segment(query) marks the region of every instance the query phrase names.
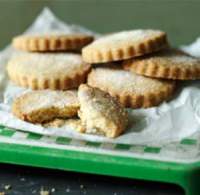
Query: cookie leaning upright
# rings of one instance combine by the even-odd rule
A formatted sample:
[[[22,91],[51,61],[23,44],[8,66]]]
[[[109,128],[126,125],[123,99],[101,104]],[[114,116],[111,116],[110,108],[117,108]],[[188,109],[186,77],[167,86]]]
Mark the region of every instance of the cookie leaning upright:
[[[7,68],[8,74],[11,80],[19,86],[26,87],[34,89],[59,89],[61,90],[74,88],[78,87],[81,83],[85,82],[87,75],[90,70],[90,65],[84,62],[83,61],[81,56],[77,54],[67,53],[24,53],[13,56],[8,63]]]
[[[160,31],[156,30],[133,30],[131,31],[124,31],[116,33],[111,34],[100,38],[95,41],[82,49],[82,54],[84,61],[88,62],[89,63],[101,63],[114,61],[128,59],[136,56],[140,56],[157,51],[167,47],[168,45],[167,37],[165,32]]]
[[[169,81],[150,78],[143,76],[127,71],[115,68],[109,67],[104,68],[97,68],[92,70],[88,77],[88,85],[99,88],[107,92],[111,95],[117,98],[125,107],[138,108],[145,108],[159,105],[160,103],[169,99],[172,95],[175,87],[175,83],[173,81]]]
[[[42,52],[53,51],[65,51],[72,50],[79,51],[85,46],[93,41],[93,36],[84,34],[75,34],[55,33],[49,33],[45,34],[21,35],[13,38],[12,43],[13,46],[17,49],[23,50],[26,51]]]
[[[80,109],[79,113],[78,113],[81,119],[84,126],[86,126],[86,133],[98,133],[106,135],[108,137],[113,138],[118,136],[123,132],[124,132],[128,122],[128,116],[126,111],[123,107],[116,99],[112,97],[107,93],[99,89],[91,87],[85,84],[81,84],[78,90],[78,98],[80,102]]]
[[[142,57],[137,58],[124,61],[123,65],[124,69],[129,70],[135,73],[151,77],[159,78],[183,80],[187,80],[200,79],[200,60],[186,54],[180,51],[173,49],[168,49],[159,52]]]

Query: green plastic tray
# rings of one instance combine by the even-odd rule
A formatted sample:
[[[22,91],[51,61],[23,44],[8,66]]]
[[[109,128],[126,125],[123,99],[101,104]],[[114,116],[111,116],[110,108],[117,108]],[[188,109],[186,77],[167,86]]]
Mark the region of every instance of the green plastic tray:
[[[187,195],[200,195],[200,148],[200,139],[195,139],[196,136],[184,139],[180,142],[176,142],[160,146],[129,145],[121,144],[101,143],[78,140],[62,137],[53,137],[41,135],[33,133],[29,133],[2,126],[0,126],[0,162],[7,163],[40,167],[64,170],[69,170],[79,172],[91,173],[138,179],[164,182],[176,184],[184,188]]]

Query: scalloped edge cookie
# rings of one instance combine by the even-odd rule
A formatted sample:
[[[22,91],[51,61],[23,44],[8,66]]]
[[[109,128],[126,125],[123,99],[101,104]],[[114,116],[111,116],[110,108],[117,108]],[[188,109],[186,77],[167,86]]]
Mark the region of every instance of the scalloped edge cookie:
[[[161,103],[168,100],[172,95],[174,91],[175,87],[175,82],[173,81],[157,79],[150,78],[132,73],[128,71],[123,70],[114,68],[97,68],[92,70],[88,77],[88,81],[87,83],[91,86],[96,87],[107,92],[112,96],[117,98],[125,107],[136,108],[146,108],[159,105]],[[154,87],[152,87],[155,86],[155,90]],[[135,88],[136,85],[136,90]],[[151,86],[151,91],[150,89]]]
[[[42,89],[64,90],[68,89],[77,88],[80,84],[85,82],[88,74],[90,70],[91,66],[83,61],[80,55],[76,54],[66,53],[67,54],[61,53],[55,53],[57,54],[51,53],[46,54],[38,53],[24,53],[15,56],[9,60],[7,67],[8,76],[13,82],[20,86],[33,89],[35,90]]]
[[[128,60],[123,62],[123,68],[132,72],[143,75],[151,77],[168,79],[179,80],[191,80],[200,79],[200,60],[186,54],[180,51],[176,50],[167,50],[146,56]]]
[[[69,51],[73,50],[75,51],[79,51],[85,46],[93,41],[93,36],[84,34],[63,34],[65,33],[59,34],[47,34],[41,35],[43,34],[33,35],[22,35],[14,37],[12,41],[12,44],[14,48],[26,51],[38,52],[59,51]]]
[[[141,56],[145,54],[150,53],[161,50],[162,49],[168,47],[168,44],[167,37],[166,33],[161,31],[155,30],[134,30],[130,31],[124,31],[104,36],[96,40],[92,43],[82,49],[82,55],[85,62],[92,63],[102,63],[121,60],[127,59],[138,56]]]

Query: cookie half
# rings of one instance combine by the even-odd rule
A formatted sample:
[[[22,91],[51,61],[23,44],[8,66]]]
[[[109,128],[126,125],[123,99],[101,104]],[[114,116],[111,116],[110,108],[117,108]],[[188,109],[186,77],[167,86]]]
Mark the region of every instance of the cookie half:
[[[40,53],[24,53],[15,56],[8,61],[7,71],[10,78],[13,82],[20,86],[35,89],[59,89],[63,90],[66,89],[77,88],[80,84],[85,82],[87,75],[90,70],[90,65],[83,62],[83,61],[80,55],[67,53],[68,54],[60,53],[48,53],[44,54]]]
[[[38,52],[59,51],[67,51],[71,50],[80,51],[82,47],[83,47],[92,42],[93,40],[93,36],[84,34],[74,34],[54,33],[50,33],[48,34],[40,34],[24,35],[18,36],[13,38],[12,43],[13,46],[17,49],[23,50],[26,51]]]
[[[88,76],[88,84],[94,87],[99,88],[107,92],[111,95],[118,98],[118,99],[125,107],[138,108],[145,108],[159,105],[162,102],[169,99],[172,95],[176,84],[172,81],[160,80],[141,76],[131,72],[119,69],[111,68],[97,68],[92,70],[92,71]]]
[[[118,136],[123,132],[124,132],[128,122],[128,118],[127,113],[126,111],[118,101],[107,93],[99,89],[90,87],[90,86],[83,84],[79,86],[78,94],[78,98],[80,102],[80,109],[79,113],[78,113],[82,121],[82,122],[86,128],[86,133],[92,133],[99,134],[99,133],[107,136],[108,137],[113,138]]]
[[[179,80],[188,80],[199,79],[200,77],[200,60],[190,56],[180,51],[171,49],[172,50],[164,50],[157,53],[142,57],[138,57],[138,58],[125,61],[124,61],[123,65],[124,69],[143,75],[157,78],[161,78]]]
[[[44,90],[40,90],[38,91],[34,91],[28,92],[16,98],[13,103],[12,107],[12,111],[15,116],[25,121],[27,121],[33,123],[41,123],[43,122],[52,120],[56,118],[66,118],[76,116],[79,108],[79,102],[77,96],[77,91],[58,91]]]
[[[145,54],[160,50],[167,47],[168,45],[166,33],[161,31],[155,30],[133,30],[131,31],[124,31],[108,35],[98,39],[92,43],[82,49],[82,54],[84,61],[91,63],[101,63],[122,60],[127,59],[138,56],[141,56]]]

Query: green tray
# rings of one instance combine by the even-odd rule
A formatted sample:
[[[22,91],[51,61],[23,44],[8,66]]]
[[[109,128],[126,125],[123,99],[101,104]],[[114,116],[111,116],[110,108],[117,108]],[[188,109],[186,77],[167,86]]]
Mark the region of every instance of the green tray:
[[[138,179],[164,182],[176,184],[184,188],[187,195],[200,195],[200,147],[200,139],[196,139],[200,135],[197,135],[184,139],[180,142],[176,142],[160,146],[134,145],[101,143],[79,140],[62,137],[45,136],[33,133],[29,133],[10,128],[4,126],[0,126],[0,162],[7,163],[40,167],[81,172],[115,176]]]

